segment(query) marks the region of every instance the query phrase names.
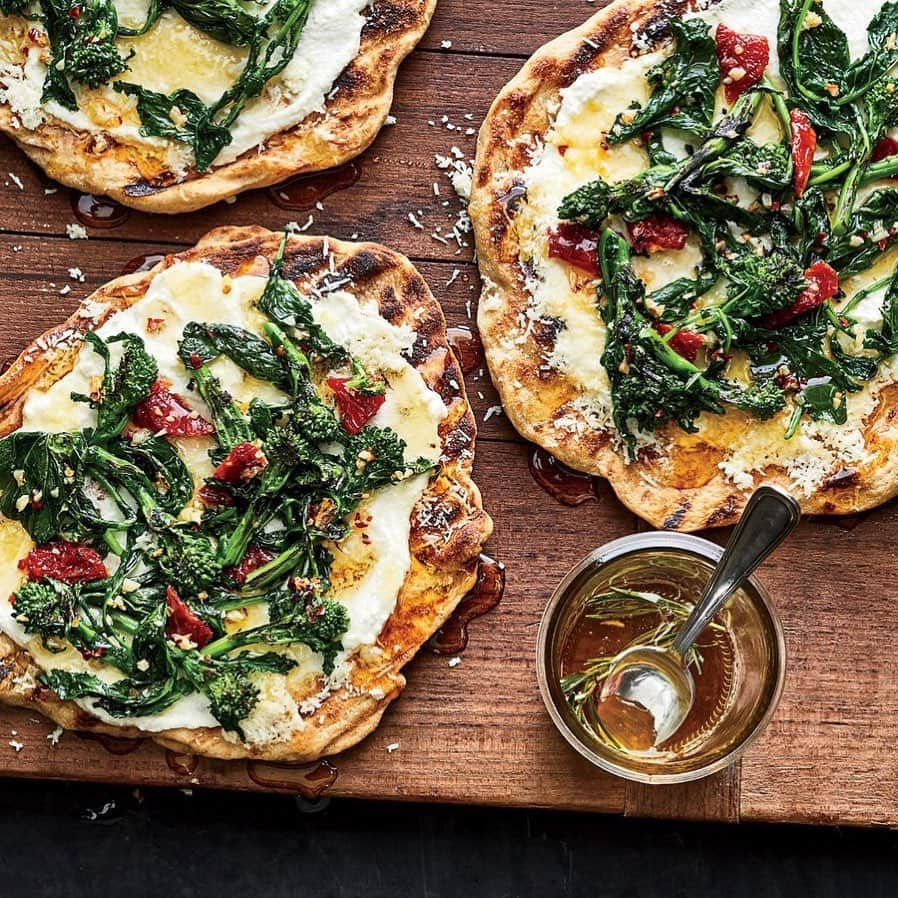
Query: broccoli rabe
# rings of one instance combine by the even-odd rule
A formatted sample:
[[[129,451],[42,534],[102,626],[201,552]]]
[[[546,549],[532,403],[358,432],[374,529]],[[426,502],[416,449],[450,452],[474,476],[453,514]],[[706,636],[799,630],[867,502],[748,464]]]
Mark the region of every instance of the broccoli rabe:
[[[25,583],[16,594],[16,614],[25,630],[41,635],[50,648],[73,646],[92,662],[116,667],[122,676],[113,682],[90,673],[49,670],[42,680],[62,698],[87,698],[106,713],[123,718],[158,714],[189,693],[202,692],[220,725],[242,737],[242,724],[259,703],[262,674],[286,674],[295,664],[282,650],[259,652],[259,647],[304,644],[321,656],[323,674],[332,673],[350,622],[347,607],[328,597],[333,547],[348,534],[350,517],[369,493],[433,466],[427,459],[407,460],[405,442],[392,429],[369,426],[351,435],[317,387],[340,367],[357,393],[380,393],[387,384],[316,327],[309,302],[280,274],[281,256],[267,297],[279,314],[261,326],[261,337],[226,325],[192,323],[185,328],[180,351],[185,382],[190,379],[216,425],[209,454],[216,467],[198,496],[178,438],[131,436],[125,427],[159,375],[156,364],[138,337],[122,333],[105,341],[91,334],[86,338],[104,363],[102,382],[91,396],[74,396],[94,410],[97,423],[76,434],[16,433],[0,441],[0,511],[20,520],[35,540],[80,539],[117,555],[110,575],[80,585],[46,579]],[[282,402],[255,399],[246,410],[230,396],[212,370],[219,354],[281,391]],[[228,611],[258,604],[267,606],[267,623],[235,632]],[[240,444],[248,444],[265,462],[241,467]],[[104,514],[88,496],[100,493],[116,511]]]
[[[69,0],[42,0],[41,9],[51,48],[51,56],[45,79],[42,100],[55,101],[74,111],[79,108],[70,81],[94,88],[107,83],[111,78],[127,69],[127,61],[117,48],[118,18],[115,4],[110,0],[86,0],[76,3]]]
[[[246,675],[234,670],[225,669],[209,679],[205,687],[205,691],[210,701],[210,709],[213,715],[225,730],[235,732],[243,739],[244,735],[240,722],[250,715],[259,701],[260,693],[259,689]]]
[[[253,435],[249,421],[233,400],[232,396],[222,387],[220,382],[205,364],[200,364],[192,373],[197,390],[210,409],[216,432],[216,438],[222,449],[229,450],[240,443],[252,441]]]
[[[317,603],[299,596],[292,609],[285,609],[283,602],[280,606],[281,616],[267,624],[230,634],[208,644],[201,652],[208,657],[221,657],[242,648],[259,644],[274,646],[301,643],[322,655],[324,673],[332,673],[336,657],[342,648],[342,638],[349,626],[348,611],[342,603],[326,598]]]
[[[220,575],[222,566],[217,556],[216,548],[208,536],[181,527],[171,526],[159,531],[158,539],[161,552],[155,560],[166,578],[186,594],[195,595],[210,587]]]
[[[631,454],[635,454],[638,431],[649,432],[668,421],[673,421],[688,432],[696,430],[695,419],[702,411],[724,413],[723,402],[748,410],[761,417],[770,417],[785,405],[784,393],[771,382],[746,391],[736,384],[722,379],[714,369],[703,370],[676,352],[661,335],[644,313],[644,286],[631,268],[629,246],[613,231],[607,228],[602,235],[599,252],[606,301],[602,313],[609,329],[602,360],[611,382],[615,426],[624,439]]]
[[[102,358],[104,363],[103,383],[98,397],[90,397],[79,394],[72,394],[73,399],[90,403],[97,411],[97,422],[94,435],[95,442],[102,442],[119,435],[126,425],[135,406],[148,397],[158,374],[158,364],[147,352],[142,339],[136,335],[120,333],[104,341],[93,332],[88,332],[84,338]],[[109,347],[110,343],[123,343],[125,348],[119,363],[113,371]]]
[[[285,232],[273,264],[271,274],[264,290],[258,301],[258,308],[273,321],[282,327],[291,328],[297,340],[323,359],[331,363],[338,363],[346,360],[348,355],[345,349],[330,338],[326,332],[314,319],[311,303],[300,292],[296,286],[284,273],[284,255],[289,235]]]
[[[52,637],[66,637],[74,619],[77,600],[74,590],[68,585],[48,579],[29,581],[22,585],[13,595],[14,614],[17,621],[24,625],[26,632],[38,634],[45,639]]]
[[[70,42],[65,55],[65,72],[73,81],[95,88],[107,83],[112,77],[126,70],[127,62],[115,45],[118,26],[118,20],[115,4],[106,0],[88,0],[71,6],[68,13],[69,19],[74,23],[71,27]],[[75,9],[80,10],[79,15],[72,15]]]

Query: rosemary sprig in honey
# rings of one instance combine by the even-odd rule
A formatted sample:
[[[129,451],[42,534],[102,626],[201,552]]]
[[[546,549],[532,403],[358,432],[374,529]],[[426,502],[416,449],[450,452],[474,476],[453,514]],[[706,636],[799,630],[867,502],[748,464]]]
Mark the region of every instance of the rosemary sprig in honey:
[[[650,592],[644,592],[613,586],[606,591],[594,594],[587,599],[585,606],[585,618],[610,625],[621,625],[624,620],[660,614],[657,625],[645,628],[619,651],[638,645],[652,645],[668,647],[672,644],[681,623],[687,618],[693,607],[692,603]],[[598,687],[609,674],[619,653],[589,659],[581,671],[567,675],[560,680],[561,689],[574,715],[585,728],[591,729],[587,716],[587,708]],[[695,645],[687,651],[686,664],[700,674],[703,660],[700,645]],[[716,630],[724,630],[723,625],[713,622],[709,626]]]

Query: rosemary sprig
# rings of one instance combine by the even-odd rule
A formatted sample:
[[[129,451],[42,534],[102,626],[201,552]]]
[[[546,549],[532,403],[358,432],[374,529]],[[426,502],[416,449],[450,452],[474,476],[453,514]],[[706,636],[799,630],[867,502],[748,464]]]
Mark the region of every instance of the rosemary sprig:
[[[693,603],[653,593],[612,586],[606,591],[594,594],[587,599],[585,606],[587,619],[612,624],[626,620],[660,614],[660,619],[655,626],[647,628],[632,639],[618,653],[589,659],[581,671],[567,675],[560,680],[560,686],[573,713],[580,724],[589,730],[593,729],[587,714],[587,710],[596,690],[609,675],[620,652],[638,645],[652,645],[666,648],[672,644],[680,625],[692,611]],[[701,673],[703,657],[698,644],[687,651],[686,665],[693,668],[697,674]],[[709,626],[717,631],[725,629],[720,623],[712,622]]]

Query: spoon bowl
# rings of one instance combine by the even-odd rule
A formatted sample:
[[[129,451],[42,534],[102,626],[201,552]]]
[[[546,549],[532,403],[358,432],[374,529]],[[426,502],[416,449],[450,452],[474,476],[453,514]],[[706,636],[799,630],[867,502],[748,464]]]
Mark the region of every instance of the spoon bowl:
[[[691,673],[678,656],[659,646],[633,646],[619,655],[613,670],[603,683],[594,712],[600,727],[624,749],[630,751],[646,751],[667,741],[682,725],[694,703],[695,685]]]

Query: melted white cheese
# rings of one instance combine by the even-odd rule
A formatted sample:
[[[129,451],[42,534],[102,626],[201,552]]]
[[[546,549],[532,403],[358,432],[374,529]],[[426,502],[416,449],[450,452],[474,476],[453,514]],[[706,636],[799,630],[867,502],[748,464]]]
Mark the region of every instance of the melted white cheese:
[[[355,529],[335,549],[332,596],[348,608],[350,622],[339,661],[343,665],[356,650],[374,643],[392,611],[410,566],[409,536],[411,515],[428,482],[426,474],[377,490],[359,508],[359,518],[369,521],[364,529]],[[177,344],[185,324],[191,321],[231,323],[257,333],[264,318],[254,306],[266,279],[249,275],[231,279],[205,263],[181,262],[156,275],[144,297],[103,324],[97,332],[107,338],[121,332],[138,333],[158,363],[160,374],[200,412],[205,411],[197,394],[187,392],[188,374],[177,356]],[[403,356],[417,336],[409,327],[395,327],[381,317],[375,303],[361,304],[351,293],[340,291],[313,301],[313,315],[329,336],[389,380],[386,400],[371,423],[393,428],[407,444],[406,457],[438,460],[442,448],[437,428],[448,412],[439,396],[427,386],[420,374]],[[48,653],[35,638],[25,633],[7,599],[23,580],[16,564],[33,546],[20,524],[0,517],[0,629],[30,652],[40,667],[92,672],[110,681],[121,677],[115,669],[85,660],[72,648],[60,654]],[[99,356],[84,343],[72,370],[46,390],[31,390],[24,405],[22,428],[56,431],[72,430],[93,424],[95,414],[87,404],[72,401],[71,392],[89,393],[103,372]],[[258,744],[284,739],[302,725],[301,715],[286,689],[287,678],[278,674],[259,674],[263,700],[245,726],[247,741]],[[78,701],[87,711],[114,725],[134,725],[151,732],[176,727],[217,726],[204,697],[194,693],[155,717],[112,719],[88,700]],[[245,374],[228,359],[218,359],[210,366],[236,400],[247,405],[254,396],[274,403],[285,398],[278,390]],[[211,439],[182,438],[173,441],[193,472],[197,489],[213,469],[206,452],[215,443]],[[321,672],[321,657],[298,645],[289,652],[300,664],[289,676],[290,683],[316,680]],[[248,617],[244,627],[265,622],[264,613]]]
[[[358,53],[368,0],[315,0],[293,57],[282,73],[268,83],[261,96],[248,103],[231,129],[233,141],[221,151],[214,164],[222,165],[264,142],[273,135],[297,125],[313,113],[324,112],[326,98],[341,72]],[[129,70],[115,79],[135,83],[166,94],[183,87],[194,91],[207,103],[215,102],[236,79],[245,64],[246,50],[221,43],[189,25],[175,11],[166,11],[147,34],[118,41],[125,56],[134,51]],[[166,152],[168,164],[176,171],[183,171],[189,163],[188,149],[172,140],[142,137],[134,99],[115,92],[109,84],[96,90],[75,89],[79,99],[79,110],[68,110],[56,102],[40,103],[46,68],[46,52],[32,46],[23,67],[18,46],[8,52],[0,45],[0,102],[8,103],[27,129],[36,127],[48,115],[82,131],[105,132],[122,142],[157,147]],[[123,24],[133,27],[144,21],[149,0],[114,0]],[[252,14],[261,15],[273,2],[269,0],[253,7]]]
[[[633,57],[625,55],[579,77],[561,93],[553,124],[534,153],[532,164],[524,173],[528,196],[514,220],[532,302],[518,329],[504,336],[509,351],[524,341],[533,320],[548,315],[564,323],[545,362],[564,374],[580,393],[554,426],[574,433],[596,428],[614,433],[609,377],[599,360],[605,345],[605,327],[596,309],[594,282],[572,266],[548,256],[547,232],[557,223],[557,208],[565,195],[599,175],[611,183],[629,178],[648,167],[648,157],[636,140],[609,147],[601,140],[610,130],[618,113],[650,96],[645,73],[670,51],[664,49]],[[883,365],[876,378],[848,399],[849,422],[842,426],[805,421],[791,441],[783,441],[786,413],[768,422],[753,421],[750,429],[728,434],[722,447],[727,454],[720,467],[736,486],[749,490],[754,484],[753,474],[774,463],[787,469],[797,489],[809,493],[839,467],[861,464],[868,458],[859,429],[876,405],[878,390],[894,378],[890,365]],[[722,21],[737,31],[767,35],[771,50],[770,75],[777,78],[776,33],[779,16],[779,0],[726,0],[696,13],[714,29]],[[684,250],[634,258],[634,269],[652,291],[679,277],[691,277],[702,256],[692,237]],[[877,0],[827,0],[825,10],[846,33],[853,58],[867,50],[866,25],[881,5]],[[860,354],[866,330],[881,327],[881,292],[867,297],[852,313],[857,320],[854,338],[838,337],[845,350]],[[762,109],[748,135],[758,143],[780,139],[779,122],[770,109]],[[889,253],[875,269],[842,285],[850,297],[894,267],[895,257]],[[665,132],[666,147],[681,157],[690,138]],[[740,204],[748,205],[756,199],[746,184],[733,183],[730,190],[738,195]],[[484,292],[485,312],[491,308],[489,284]],[[654,436],[642,435],[641,443],[655,442]],[[722,89],[718,98],[718,115],[723,105]]]

